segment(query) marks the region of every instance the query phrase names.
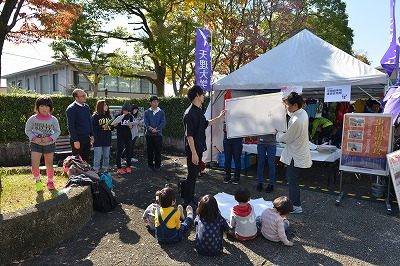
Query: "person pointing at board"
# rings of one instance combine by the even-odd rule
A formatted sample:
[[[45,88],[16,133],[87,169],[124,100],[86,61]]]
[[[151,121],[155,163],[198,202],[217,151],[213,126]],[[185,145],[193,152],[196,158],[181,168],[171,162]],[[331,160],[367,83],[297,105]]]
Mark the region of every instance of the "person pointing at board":
[[[288,96],[283,99],[285,106],[290,117],[288,124],[288,128],[286,132],[278,132],[276,129],[276,141],[286,143],[285,147],[282,152],[280,159],[280,161],[287,165],[286,176],[289,188],[289,197],[293,203],[293,213],[302,213],[303,211],[300,199],[299,174],[301,168],[310,168],[312,164],[311,156],[309,147],[308,128],[309,119],[306,111],[302,109],[303,97],[295,92],[291,92]]]
[[[187,95],[192,104],[185,111],[183,120],[185,135],[185,151],[187,159],[187,166],[188,172],[187,179],[184,191],[184,207],[191,205],[195,210],[197,207],[197,201],[194,200],[195,183],[200,171],[200,164],[202,160],[202,155],[206,149],[206,138],[205,131],[207,127],[214,124],[225,116],[225,110],[222,110],[219,116],[211,120],[207,121],[201,108],[204,101],[204,97],[202,87],[195,85],[189,89]]]

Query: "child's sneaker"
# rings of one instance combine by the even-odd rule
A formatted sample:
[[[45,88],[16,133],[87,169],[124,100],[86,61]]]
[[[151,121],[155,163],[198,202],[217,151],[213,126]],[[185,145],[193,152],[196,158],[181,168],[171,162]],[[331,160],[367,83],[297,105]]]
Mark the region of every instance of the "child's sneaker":
[[[138,159],[136,158],[131,158],[131,162],[134,163],[138,162]]]
[[[193,218],[193,210],[192,206],[188,205],[186,208],[186,213],[187,213],[186,217],[194,219]]]
[[[182,205],[178,205],[178,207],[177,207],[180,212],[180,218],[182,221],[186,218],[185,217],[183,210],[183,206]]]
[[[128,167],[125,169],[126,173],[132,173],[132,171],[130,167]]]
[[[47,184],[47,188],[50,190],[54,190],[55,189],[54,182],[48,182]]]
[[[122,175],[126,173],[124,169],[123,168],[119,168],[117,171],[117,173]]]
[[[37,180],[35,186],[37,192],[39,192],[43,191],[43,184],[41,180]]]

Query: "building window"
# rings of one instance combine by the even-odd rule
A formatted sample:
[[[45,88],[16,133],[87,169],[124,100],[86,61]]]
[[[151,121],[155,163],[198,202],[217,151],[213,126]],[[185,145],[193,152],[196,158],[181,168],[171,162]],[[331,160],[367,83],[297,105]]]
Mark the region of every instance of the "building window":
[[[30,88],[30,81],[28,77],[26,80],[26,88],[29,92]]]
[[[73,71],[73,84],[82,89],[87,91],[91,90],[91,87],[88,81],[81,75],[80,75],[78,71]],[[89,73],[85,73],[86,75]]]
[[[147,94],[153,94],[153,87],[149,80],[144,78],[141,78],[141,86],[140,84],[142,93]]]
[[[44,76],[40,76],[40,93],[45,94],[50,94],[50,92],[49,79],[47,75],[42,75]]]
[[[118,79],[117,77],[109,76],[108,75],[104,77],[105,84],[105,88],[109,91],[107,92],[119,92],[118,87]]]
[[[53,73],[52,78],[53,91],[59,91],[59,85],[58,78],[58,74],[54,74]]]
[[[22,80],[18,80],[17,84],[18,88],[18,89],[22,89]]]

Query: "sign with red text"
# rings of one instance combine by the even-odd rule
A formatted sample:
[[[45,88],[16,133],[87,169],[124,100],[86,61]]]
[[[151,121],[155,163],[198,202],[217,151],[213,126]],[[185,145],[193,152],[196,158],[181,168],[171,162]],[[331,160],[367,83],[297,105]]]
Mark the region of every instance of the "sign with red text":
[[[392,114],[379,114],[373,113],[369,114],[365,113],[349,113],[344,116],[343,126],[342,143],[340,163],[339,169],[344,171],[355,172],[387,176],[389,172],[386,155],[391,152],[392,136]]]
[[[397,200],[400,207],[400,150],[397,150],[397,151],[387,154],[387,158],[391,177]]]

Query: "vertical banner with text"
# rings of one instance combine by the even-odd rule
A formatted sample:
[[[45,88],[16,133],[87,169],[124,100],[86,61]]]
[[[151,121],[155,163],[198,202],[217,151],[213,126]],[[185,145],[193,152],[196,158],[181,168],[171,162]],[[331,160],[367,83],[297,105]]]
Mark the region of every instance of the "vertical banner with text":
[[[344,115],[342,142],[340,165],[339,169],[344,171],[364,173],[385,176],[389,175],[386,155],[391,152],[392,136],[392,127],[393,123],[391,114],[381,114],[373,113],[369,114],[365,113],[349,113]]]
[[[196,40],[195,63],[195,69],[196,83],[205,91],[211,91],[211,78],[212,74],[211,63],[211,49],[210,45],[208,41],[208,36],[210,33],[207,29],[197,28],[196,31]]]
[[[390,44],[386,52],[382,58],[380,62],[381,65],[389,77],[390,77],[393,71],[394,70],[398,71],[398,54],[396,40],[396,33],[395,12],[395,0],[390,0],[390,33],[391,39]],[[397,60],[397,65],[396,63]]]

